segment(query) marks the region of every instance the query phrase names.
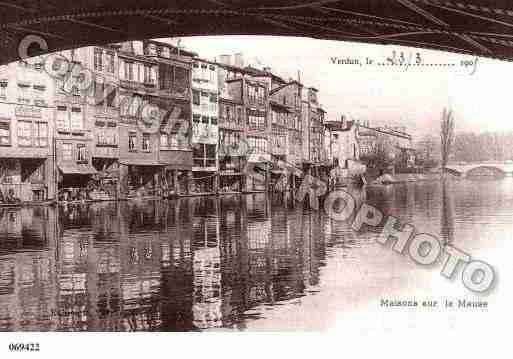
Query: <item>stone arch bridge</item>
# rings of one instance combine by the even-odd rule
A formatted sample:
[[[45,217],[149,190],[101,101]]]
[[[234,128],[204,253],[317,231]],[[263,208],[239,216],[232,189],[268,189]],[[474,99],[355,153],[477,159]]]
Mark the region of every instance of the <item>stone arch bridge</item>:
[[[458,164],[450,164],[445,167],[445,171],[456,176],[461,177],[491,176],[498,177],[502,177],[509,176],[513,175],[513,162],[508,163],[480,163]]]

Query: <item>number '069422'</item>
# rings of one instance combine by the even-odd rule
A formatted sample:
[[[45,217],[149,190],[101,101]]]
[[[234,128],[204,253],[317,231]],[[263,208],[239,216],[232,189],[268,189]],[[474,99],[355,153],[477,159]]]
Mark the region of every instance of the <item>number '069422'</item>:
[[[40,351],[40,347],[39,343],[10,343],[9,346],[9,351],[16,352],[36,352]]]

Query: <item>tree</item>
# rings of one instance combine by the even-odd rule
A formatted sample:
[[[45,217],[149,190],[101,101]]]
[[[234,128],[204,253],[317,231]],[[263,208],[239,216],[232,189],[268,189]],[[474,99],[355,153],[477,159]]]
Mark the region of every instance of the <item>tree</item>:
[[[440,135],[441,139],[441,151],[442,171],[446,167],[449,157],[454,139],[454,118],[451,110],[444,109],[443,112],[441,122],[441,131]]]

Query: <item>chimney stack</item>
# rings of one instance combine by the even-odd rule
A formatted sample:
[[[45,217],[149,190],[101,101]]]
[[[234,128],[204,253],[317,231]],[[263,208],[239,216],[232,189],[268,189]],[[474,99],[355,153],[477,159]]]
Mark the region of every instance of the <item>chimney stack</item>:
[[[244,67],[244,62],[243,53],[236,53],[234,56],[234,61],[233,65],[237,67],[242,68]]]
[[[231,55],[228,55],[224,54],[226,55],[221,55],[219,56],[220,60],[220,64],[221,63],[225,65],[232,65],[231,62]]]

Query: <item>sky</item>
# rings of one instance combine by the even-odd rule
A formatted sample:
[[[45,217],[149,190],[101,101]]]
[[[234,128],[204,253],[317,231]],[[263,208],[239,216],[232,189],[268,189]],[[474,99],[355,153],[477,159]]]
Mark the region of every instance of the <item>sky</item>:
[[[415,137],[429,134],[438,135],[441,115],[444,108],[452,109],[455,119],[456,131],[472,131],[477,133],[491,131],[513,131],[513,122],[509,119],[511,110],[509,84],[513,76],[513,63],[461,54],[454,54],[438,51],[387,45],[374,45],[305,38],[262,36],[209,36],[205,37],[185,37],[180,39],[180,46],[198,53],[200,57],[211,60],[218,59],[221,54],[243,53],[246,64],[261,68],[267,65],[277,74],[285,78],[298,78],[298,70],[302,84],[318,88],[320,102],[326,111],[329,120],[337,120],[342,115],[354,120],[369,121],[372,126],[405,126]],[[379,66],[375,64],[393,56],[394,50],[398,59],[401,52],[414,62],[418,52],[423,63],[443,65],[401,67],[397,66]],[[333,58],[360,60],[361,65],[333,64]],[[367,57],[373,61],[374,65],[365,65]],[[176,43],[176,38],[167,40]],[[455,64],[450,67],[442,64]]]

